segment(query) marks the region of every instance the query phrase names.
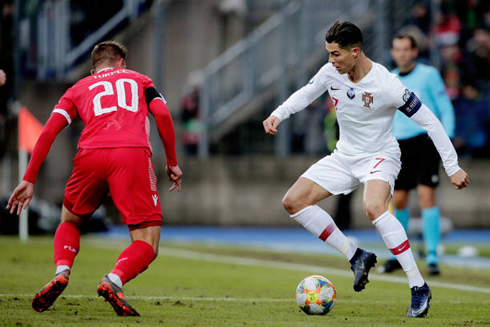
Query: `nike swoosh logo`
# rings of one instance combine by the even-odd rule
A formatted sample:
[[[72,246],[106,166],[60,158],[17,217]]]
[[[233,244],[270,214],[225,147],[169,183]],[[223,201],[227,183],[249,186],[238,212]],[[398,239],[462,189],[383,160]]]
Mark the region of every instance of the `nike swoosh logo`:
[[[336,90],[340,90],[340,88],[338,88],[330,87],[332,88],[330,89],[335,91]]]
[[[401,253],[405,251],[405,250],[409,248],[409,243],[405,242],[401,248],[399,249],[399,253]]]
[[[375,174],[373,173],[381,172],[381,170],[373,170],[375,171],[371,171],[370,174]]]
[[[418,310],[411,311],[413,312],[413,314],[418,315],[427,309],[428,301],[429,300],[426,300],[423,306]]]

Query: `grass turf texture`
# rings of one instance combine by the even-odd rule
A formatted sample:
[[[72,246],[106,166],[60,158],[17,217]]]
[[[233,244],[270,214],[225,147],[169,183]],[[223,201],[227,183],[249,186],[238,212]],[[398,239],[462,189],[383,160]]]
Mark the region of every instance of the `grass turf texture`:
[[[120,252],[128,244],[119,242],[104,242],[86,237],[82,238],[80,255],[76,259],[69,286],[51,308],[43,313],[34,312],[31,307],[32,295],[53,277],[54,267],[52,261],[52,238],[31,238],[25,245],[12,237],[0,237],[0,326],[43,326],[47,325],[66,326],[154,326],[337,326],[341,325],[356,326],[481,326],[490,324],[490,293],[455,290],[432,285],[433,297],[428,319],[410,319],[405,317],[410,301],[410,293],[407,284],[389,282],[372,279],[363,292],[355,293],[352,289],[352,274],[346,261],[342,257],[280,253],[233,247],[208,246],[200,244],[162,244],[159,258],[153,262],[149,269],[125,286],[124,291],[130,302],[140,313],[141,317],[117,317],[111,306],[96,296],[96,288],[102,276],[110,271]],[[337,291],[337,301],[332,312],[325,316],[307,316],[297,306],[294,299],[295,289],[301,279],[314,273],[312,266],[324,267],[345,271],[345,275],[320,273],[331,280]],[[443,283],[474,286],[489,289],[490,279],[488,271],[471,270],[443,267],[443,273],[440,278],[427,279]],[[402,272],[394,276],[404,277]],[[274,265],[284,263],[282,267]]]

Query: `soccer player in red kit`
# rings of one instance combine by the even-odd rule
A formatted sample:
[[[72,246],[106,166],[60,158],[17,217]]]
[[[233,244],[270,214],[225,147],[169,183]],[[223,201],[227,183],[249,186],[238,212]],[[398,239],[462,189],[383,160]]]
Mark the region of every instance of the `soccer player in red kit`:
[[[7,207],[13,213],[27,207],[33,195],[34,185],[39,169],[58,133],[78,117],[85,123],[79,142],[79,150],[73,161],[74,165],[73,172],[67,183],[61,216],[61,221],[54,238],[54,259],[56,267],[55,277],[36,294],[32,302],[33,309],[41,313],[50,307],[68,284],[70,272],[80,244],[80,228],[101,204],[105,196],[109,192],[123,220],[128,226],[132,242],[120,255],[112,271],[103,277],[98,287],[98,294],[103,297],[111,304],[118,315],[129,316],[139,316],[138,312],[129,304],[122,292],[123,285],[145,270],[157,255],[162,222],[162,216],[156,178],[151,159],[151,147],[149,141],[149,112],[153,113],[166,155],[166,172],[173,185],[169,190],[180,190],[182,173],[178,165],[175,150],[175,135],[173,123],[164,98],[155,88],[149,77],[125,68],[126,47],[114,41],[105,41],[95,46],[92,52],[92,75],[79,81],[65,93],[55,107],[36,144],[24,178],[11,195]]]

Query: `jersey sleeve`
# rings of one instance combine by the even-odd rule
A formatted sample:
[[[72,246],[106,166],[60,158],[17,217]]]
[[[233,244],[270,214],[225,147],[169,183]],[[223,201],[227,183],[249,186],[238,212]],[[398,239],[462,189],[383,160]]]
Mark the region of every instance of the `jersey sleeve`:
[[[175,132],[173,122],[168,108],[163,98],[155,97],[148,105],[150,111],[155,118],[156,123],[159,135],[162,141],[166,156],[166,161],[168,166],[174,166],[178,164],[176,153],[175,142]],[[146,90],[145,95],[146,97]]]
[[[308,106],[312,102],[327,90],[326,80],[327,74],[327,64],[321,68],[313,78],[303,87],[294,93],[281,105],[277,109],[273,111],[271,115],[276,117],[280,119],[281,121],[288,118],[293,114],[302,110]]]
[[[413,94],[407,88],[400,80],[395,74],[390,73],[388,78],[388,82],[386,86],[385,94],[386,94],[388,99],[392,106],[399,109],[406,105],[410,98],[410,94]],[[408,113],[404,112],[406,114]]]
[[[446,92],[444,82],[437,69],[433,68],[431,74],[429,88],[430,94],[434,101],[436,108],[430,108],[437,112],[438,116],[446,132],[450,138],[454,138],[455,126],[455,119],[454,108],[449,97]]]
[[[59,101],[54,107],[53,114],[59,114],[63,116],[66,120],[67,124],[70,125],[78,116],[76,107],[74,103],[73,94],[73,88],[69,88],[65,93]]]
[[[420,109],[422,103],[415,93],[411,92],[399,79],[396,75],[390,74],[390,79],[388,84],[387,82],[385,93],[389,101],[393,107],[398,109],[410,118]]]
[[[35,145],[25,174],[23,180],[33,183],[35,183],[39,170],[49,151],[56,137],[67,125],[66,117],[58,114],[53,111],[52,115],[51,115],[43,129]]]
[[[420,107],[410,118],[427,131],[439,154],[442,160],[444,168],[448,176],[455,174],[459,170],[457,154],[441,123],[430,109],[422,103]]]
[[[156,87],[150,87],[146,89],[145,90],[145,99],[148,106],[149,107],[151,102],[154,100],[159,100],[163,102],[166,105],[167,102],[161,93],[158,92],[155,88]]]

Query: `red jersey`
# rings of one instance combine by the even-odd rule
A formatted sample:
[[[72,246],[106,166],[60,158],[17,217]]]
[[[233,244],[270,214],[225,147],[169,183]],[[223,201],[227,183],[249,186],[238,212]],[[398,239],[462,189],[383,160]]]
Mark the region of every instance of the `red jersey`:
[[[148,106],[145,100],[145,89],[154,88],[153,83],[149,77],[132,70],[107,68],[81,80],[67,90],[53,110],[65,116],[69,124],[78,116],[85,125],[80,138],[78,146],[81,149],[131,147],[142,147],[151,148],[149,141],[149,113]]]
[[[139,147],[151,149],[149,138],[149,111],[155,118],[157,128],[164,147],[167,159],[167,165],[172,166],[178,165],[175,150],[175,133],[172,119],[163,97],[156,91],[150,78],[137,72],[126,69],[120,69],[106,68],[91,76],[84,78],[67,90],[54,109],[35,145],[27,170],[24,176],[24,180],[34,183],[41,165],[48,153],[50,148],[59,132],[68,125],[78,116],[85,124],[79,143],[79,149],[121,148],[130,147]]]

